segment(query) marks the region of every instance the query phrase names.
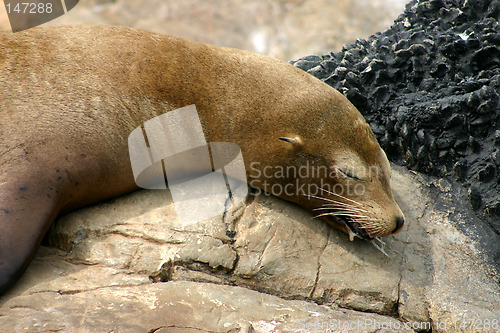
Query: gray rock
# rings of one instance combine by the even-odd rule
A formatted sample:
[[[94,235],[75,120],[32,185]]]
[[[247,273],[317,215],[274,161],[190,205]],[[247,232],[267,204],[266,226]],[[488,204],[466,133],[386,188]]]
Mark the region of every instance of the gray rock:
[[[492,229],[462,222],[473,219],[465,203],[455,198],[455,184],[409,172],[396,166],[392,178],[396,198],[406,215],[407,223],[402,233],[383,239],[386,256],[369,242],[357,240],[349,242],[348,237],[327,225],[299,207],[271,196],[259,195],[247,205],[241,205],[221,216],[182,228],[178,223],[168,191],[139,191],[112,201],[76,211],[59,219],[48,237],[51,247],[43,246],[19,283],[0,300],[0,327],[13,332],[51,330],[89,332],[93,331],[222,332],[286,332],[321,331],[350,328],[354,332],[404,332],[408,331],[469,332],[488,322],[492,325],[499,316],[500,288],[490,252],[486,246]]]

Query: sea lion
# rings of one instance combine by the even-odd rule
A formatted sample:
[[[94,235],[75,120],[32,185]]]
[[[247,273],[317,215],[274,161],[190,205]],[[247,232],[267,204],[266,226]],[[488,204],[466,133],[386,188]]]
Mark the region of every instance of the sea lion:
[[[307,73],[281,61],[246,51],[219,47],[129,28],[106,26],[39,27],[18,33],[0,33],[0,292],[4,292],[24,271],[53,220],[60,214],[136,189],[126,140],[131,131],[153,117],[195,103],[207,141],[236,143],[242,150],[250,184],[298,204],[314,212],[339,229],[365,239],[392,234],[401,229],[405,217],[393,198],[390,186],[390,167],[386,157],[361,114],[342,94]],[[326,167],[330,173],[293,174],[290,168],[304,168],[310,171]]]

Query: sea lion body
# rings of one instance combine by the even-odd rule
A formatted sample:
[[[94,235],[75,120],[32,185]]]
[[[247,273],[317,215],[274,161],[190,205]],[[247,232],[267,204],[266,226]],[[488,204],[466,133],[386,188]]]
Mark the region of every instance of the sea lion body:
[[[6,290],[22,273],[33,256],[56,215],[137,189],[132,173],[127,140],[132,130],[151,118],[186,105],[195,104],[208,142],[232,142],[240,146],[252,185],[266,189],[263,183],[286,184],[295,179],[255,172],[250,164],[255,168],[301,165],[307,160],[323,165],[350,164],[355,169],[363,165],[375,165],[386,174],[369,180],[366,198],[351,198],[354,202],[372,207],[382,226],[369,236],[384,236],[400,228],[402,213],[392,197],[387,178],[388,167],[387,160],[362,116],[340,93],[306,73],[278,60],[246,51],[217,47],[134,29],[105,26],[76,26],[72,27],[42,27],[18,33],[0,33],[0,293]],[[325,192],[311,197],[295,194],[278,194],[313,211],[325,203],[321,197],[340,198]],[[300,181],[307,183],[320,182],[314,176]],[[348,229],[346,225],[329,220],[335,227]],[[298,138],[287,142],[278,137]],[[336,184],[343,179],[332,179]]]

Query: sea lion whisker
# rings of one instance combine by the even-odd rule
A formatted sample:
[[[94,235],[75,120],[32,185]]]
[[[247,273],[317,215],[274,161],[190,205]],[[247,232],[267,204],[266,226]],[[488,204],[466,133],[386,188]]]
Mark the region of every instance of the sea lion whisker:
[[[378,221],[378,219],[369,217],[370,218],[363,218],[356,220],[356,222],[369,224],[379,226],[379,225],[373,223],[377,223]]]
[[[351,209],[354,211],[370,213],[370,211],[360,208],[347,204],[346,204],[342,202],[338,202],[335,204],[323,204],[323,206],[327,206],[332,208],[336,208],[336,206],[341,206],[346,208]]]
[[[357,206],[349,203],[348,203],[337,200],[332,200],[336,203],[337,203],[347,206],[356,208],[360,209],[362,209]]]
[[[376,222],[378,222],[374,220],[372,221],[355,221],[363,225],[365,229],[369,228],[371,230],[378,231],[382,230],[378,228]]]
[[[336,215],[329,212],[330,213],[325,213],[317,215],[315,216],[319,218],[320,217],[329,216],[336,217],[340,216],[344,216],[348,217],[345,215]]]
[[[339,208],[353,211],[362,212],[370,214],[371,212],[367,210],[341,202],[338,202],[334,203],[323,203],[322,206],[324,207],[328,207],[332,209],[339,209]]]
[[[373,231],[379,231],[377,227],[377,221],[369,221],[363,220],[355,219],[351,222],[356,223],[360,226],[360,228]]]
[[[359,218],[357,217],[361,218],[365,216],[364,215],[360,215],[349,213],[339,213],[335,212],[331,214],[334,216],[344,216],[352,218]],[[355,221],[358,222],[358,220]]]
[[[328,211],[329,214],[334,215],[356,216],[363,217],[367,217],[364,215],[357,215],[359,214],[358,212],[354,212],[347,210],[333,210],[330,208],[322,207],[317,208],[313,209],[313,211],[324,210]]]
[[[384,228],[378,224],[373,224],[377,222],[377,220],[373,219],[375,220],[359,220],[356,222],[363,223],[368,226],[370,226],[372,230],[381,230]]]
[[[325,216],[335,216],[330,213],[324,213],[322,214],[316,215],[315,217],[317,218]]]
[[[362,209],[357,206],[351,204],[336,200],[333,200],[334,203],[343,205],[349,207],[357,208]],[[325,203],[325,205],[328,204],[332,204],[330,203]]]
[[[375,237],[371,243],[371,244],[381,252],[387,257],[390,257],[388,253],[386,252],[384,248],[385,246],[385,242],[382,241],[379,237]]]
[[[318,188],[323,191],[324,191],[329,194],[337,196],[341,198],[349,201],[359,206],[363,207],[364,206],[360,203],[354,200],[348,198],[344,196],[328,190],[323,188]]]
[[[332,192],[323,188],[319,188],[319,189],[328,193],[332,195],[335,195],[343,199],[351,202],[361,207],[365,207],[362,204],[354,200],[348,198],[339,194]]]
[[[320,207],[313,209],[313,211],[322,210],[328,210],[332,212],[333,213],[344,213],[355,214],[359,214],[366,217],[369,217],[361,213],[364,213],[362,212],[344,208],[339,208],[341,209],[330,207]]]
[[[331,210],[334,208],[328,207],[320,207],[312,209],[313,211],[322,210]]]
[[[356,217],[364,217],[361,215],[356,215],[345,213],[337,214],[339,213],[331,212],[327,212],[329,213],[325,213],[318,215],[317,216],[317,217],[328,216],[334,216],[334,217],[338,216],[351,217],[349,218]]]
[[[376,222],[378,222],[377,219],[357,219],[355,222],[364,224],[366,226],[371,228],[369,229],[375,230],[373,229],[383,228]]]
[[[344,215],[350,217],[357,217],[356,222],[362,222],[367,221],[365,222],[374,221],[372,222],[377,221],[377,219],[369,217],[363,214],[360,214],[356,212],[354,212],[339,210],[340,211],[335,211],[331,213],[334,215]]]
[[[384,229],[377,228],[377,227],[373,225],[361,224],[360,227],[361,228],[368,231],[374,232],[374,233],[382,231]]]
[[[348,207],[356,208],[357,209],[362,209],[360,208],[340,201],[327,198],[310,194],[303,194],[303,195],[308,197],[309,198],[315,198],[321,200],[326,201],[329,203],[324,203],[321,205],[333,205],[331,206],[338,205],[344,205]],[[345,199],[349,200],[350,199],[345,198]]]
[[[330,203],[324,203],[321,205],[333,208],[337,208],[338,206],[342,206],[345,208],[350,209],[359,213],[365,212],[366,213],[370,213],[370,211],[363,209],[347,203],[339,201],[313,195],[309,194],[303,196],[306,196],[309,198],[315,198],[329,202]],[[345,198],[346,200],[350,200],[351,199]],[[351,200],[352,201],[356,203],[355,201]]]
[[[381,231],[381,230],[375,227],[374,226],[373,224],[361,223],[357,221],[356,221],[358,224],[358,228],[361,229],[362,229],[370,233],[371,234],[375,234]]]
[[[353,217],[359,217],[363,219],[359,219],[356,221],[378,221],[379,219],[372,217],[368,216],[362,212],[357,211],[349,209],[342,208],[340,209],[329,207],[320,207],[313,210],[329,210],[331,211],[333,215],[348,214]]]
[[[327,198],[317,196],[309,194],[303,194],[303,196],[307,196],[309,198],[314,198],[330,202],[334,203],[338,202]]]
[[[332,212],[334,213],[332,214],[338,215],[343,214],[347,214],[347,216],[363,218],[366,218],[366,215],[358,213],[358,212],[347,211],[343,210],[337,210]]]
[[[371,222],[378,221],[380,220],[374,217],[364,216],[364,218],[363,219],[359,219],[358,221],[363,222]]]
[[[373,240],[379,243],[381,243],[379,244],[385,246],[386,243],[381,239],[379,237],[375,237]]]
[[[364,238],[358,234],[359,230],[363,230],[367,233],[369,237],[379,234],[386,229],[376,223],[378,219],[363,215],[355,214],[349,211],[331,211],[314,216],[317,218],[327,216],[339,218],[339,220],[346,228],[349,235],[349,239],[352,241],[354,236]],[[315,210],[321,210],[332,209],[323,207]],[[355,232],[357,228],[358,232]]]
[[[322,200],[329,202],[333,203],[331,204],[342,203],[340,201],[318,196],[310,194],[303,194],[303,195],[308,197],[309,198],[314,198]]]
[[[376,231],[381,231],[374,228],[375,224],[378,220],[377,218],[370,217],[363,214],[359,214],[359,212],[355,212],[348,210],[336,210],[324,213],[319,215],[318,217],[325,216],[342,216],[346,217],[353,218],[353,222],[358,223],[364,229],[368,229]],[[333,208],[325,207],[321,207],[319,208],[313,209],[314,211],[323,210],[330,210]]]

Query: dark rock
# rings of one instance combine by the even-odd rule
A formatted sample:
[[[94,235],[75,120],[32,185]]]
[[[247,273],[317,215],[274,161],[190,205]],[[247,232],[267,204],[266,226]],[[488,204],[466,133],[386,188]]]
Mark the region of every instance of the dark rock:
[[[463,125],[464,122],[462,116],[458,114],[453,114],[453,115],[449,117],[447,122],[446,123],[446,127],[444,127],[448,129],[450,128]]]
[[[478,69],[484,69],[493,67],[497,67],[500,63],[500,48],[493,46],[488,46],[484,48],[477,51],[473,56],[471,60],[472,61],[472,65]]]
[[[455,175],[456,179],[459,181],[461,181],[465,179],[467,172],[467,161],[465,160],[461,160],[457,162],[456,162],[453,168]]]
[[[489,214],[495,217],[500,217],[500,201],[496,201],[487,205],[486,209],[488,213]]]
[[[500,130],[496,130],[494,134],[494,143],[496,146],[500,146]]]
[[[446,75],[446,73],[451,69],[444,63],[435,63],[437,64],[433,64],[433,66],[431,69],[431,75],[436,78],[440,78]]]
[[[478,189],[473,187],[470,187],[468,191],[468,200],[473,210],[477,210],[480,208],[482,201],[482,199]]]
[[[310,61],[306,59],[302,59],[298,62],[297,66],[299,66],[305,70],[309,70],[312,68],[317,66],[317,61]],[[312,58],[316,60],[315,58],[320,58],[318,57],[314,57],[310,56],[307,58]]]
[[[499,150],[495,150],[491,155],[491,158],[493,162],[497,167],[500,171],[500,152]]]
[[[481,169],[478,173],[477,176],[478,180],[482,182],[486,182],[492,179],[495,173],[495,166],[489,163]]]
[[[440,149],[440,150],[449,148],[453,146],[456,140],[456,138],[445,134],[438,138],[436,142],[438,149]]]
[[[469,139],[468,144],[470,148],[471,148],[473,152],[477,153],[481,151],[481,144],[475,139],[471,136]]]

